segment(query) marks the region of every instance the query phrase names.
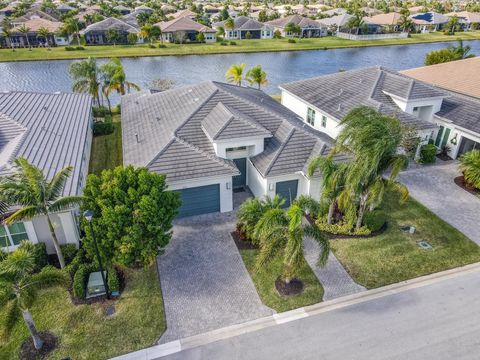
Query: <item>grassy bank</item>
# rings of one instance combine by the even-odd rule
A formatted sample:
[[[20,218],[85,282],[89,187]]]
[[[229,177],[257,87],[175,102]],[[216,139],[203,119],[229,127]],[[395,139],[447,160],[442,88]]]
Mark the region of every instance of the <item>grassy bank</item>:
[[[275,281],[282,270],[282,258],[278,257],[272,261],[269,265],[259,271],[254,270],[256,256],[258,255],[259,250],[240,250],[240,253],[253,281],[259,295],[264,304],[278,312],[282,312],[294,309],[322,301],[324,290],[309,265],[305,262],[298,276],[305,284],[305,289],[301,294],[286,298],[279,295],[275,288]]]
[[[392,194],[388,194],[384,202],[383,207],[387,215],[388,227],[383,234],[370,238],[339,239],[331,241],[331,245],[335,254],[356,282],[370,288],[374,288],[433,273],[480,261],[480,248],[459,231],[441,219],[415,200],[410,199],[403,205],[398,203]],[[399,228],[403,226],[414,226],[418,229],[415,234],[404,233]],[[424,239],[434,247],[430,250],[423,250],[416,243]]]
[[[89,168],[89,173],[100,174],[103,169],[112,169],[118,166],[122,165],[122,135],[121,130],[120,115],[114,115],[113,118],[114,132],[108,135],[96,136],[93,138],[90,161]]]
[[[414,34],[408,39],[394,39],[363,41],[356,41],[330,37],[306,39],[297,39],[297,43],[288,43],[287,39],[243,40],[237,40],[235,45],[223,46],[219,43],[209,44],[166,44],[166,48],[150,48],[146,45],[124,46],[87,46],[85,50],[67,51],[62,47],[54,48],[49,51],[43,48],[33,49],[18,49],[14,51],[7,49],[0,49],[0,61],[22,61],[45,60],[72,59],[91,57],[133,57],[179,55],[198,55],[232,53],[264,52],[281,51],[311,50],[390,45],[399,45],[421,43],[452,41],[459,39],[468,40],[480,40],[480,31],[458,33],[453,36],[447,36],[442,33]]]
[[[159,338],[166,328],[166,324],[161,291],[154,266],[147,269],[126,269],[126,287],[120,299],[114,303],[116,312],[110,318],[104,315],[104,304],[82,305],[74,306],[67,291],[60,288],[54,288],[42,291],[31,310],[35,321],[40,331],[49,330],[57,336],[59,344],[57,350],[48,358],[53,359],[60,359],[68,357],[72,359],[105,359],[152,345]],[[0,359],[17,359],[20,346],[28,336],[28,332],[23,322],[18,322],[13,331],[9,340],[0,344]],[[5,315],[0,311],[0,319]]]

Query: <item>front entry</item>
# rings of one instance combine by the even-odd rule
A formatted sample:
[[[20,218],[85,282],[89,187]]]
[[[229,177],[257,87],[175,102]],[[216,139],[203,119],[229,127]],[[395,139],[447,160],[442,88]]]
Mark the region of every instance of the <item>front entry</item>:
[[[232,178],[232,183],[233,189],[242,188],[247,185],[246,184],[246,158],[242,158],[238,159],[233,159],[233,161],[240,172],[240,175],[234,176]]]
[[[297,197],[298,181],[299,180],[292,180],[290,181],[277,182],[276,185],[276,194],[285,199],[286,200],[284,206],[285,207],[289,207],[293,201]]]

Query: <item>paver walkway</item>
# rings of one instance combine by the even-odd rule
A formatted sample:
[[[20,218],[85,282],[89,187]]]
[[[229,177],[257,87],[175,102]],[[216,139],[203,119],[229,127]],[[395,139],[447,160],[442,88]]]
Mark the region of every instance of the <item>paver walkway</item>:
[[[399,174],[398,179],[408,187],[411,195],[417,200],[445,221],[455,227],[476,243],[480,245],[480,199],[464,190],[454,183],[454,178],[460,175],[457,162],[442,165],[428,166],[405,171]]]
[[[306,237],[304,240],[304,248],[305,258],[324,288],[324,301],[325,301],[367,290],[364,287],[356,283],[350,276],[331,251],[327,263],[324,267],[319,267],[317,263],[320,249],[317,243],[313,239]]]
[[[157,261],[159,270],[167,320],[167,330],[158,342],[163,343],[227,326],[271,315],[274,311],[263,305],[260,299],[233,240],[229,234],[235,226],[235,212],[221,214],[217,213],[180,219],[175,222],[173,238],[164,255],[160,256]]]

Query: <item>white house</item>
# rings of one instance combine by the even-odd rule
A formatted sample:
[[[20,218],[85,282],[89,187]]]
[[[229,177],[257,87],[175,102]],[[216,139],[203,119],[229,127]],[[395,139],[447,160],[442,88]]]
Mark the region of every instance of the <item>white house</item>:
[[[216,30],[224,27],[224,39],[230,40],[237,39],[269,39],[273,38],[274,32],[273,27],[253,19],[249,18],[245,16],[239,16],[234,19],[234,27],[230,29],[225,26],[225,21],[218,22],[213,24],[212,27]]]
[[[15,171],[11,162],[18,157],[24,157],[31,163],[40,168],[50,180],[60,169],[68,166],[73,166],[74,170],[65,187],[63,195],[81,195],[88,171],[92,134],[91,97],[86,94],[15,92],[0,92],[0,177]],[[41,216],[22,222],[18,222],[9,226],[0,224],[0,247],[5,251],[13,251],[22,240],[29,240],[34,243],[41,242],[46,243],[48,253],[55,253],[50,233],[45,217]],[[56,234],[61,244],[68,243],[78,244],[80,239],[78,230],[76,209],[54,213],[53,220]]]
[[[124,165],[145,166],[152,171],[166,175],[169,188],[180,192],[183,202],[179,216],[186,216],[219,211],[223,212],[232,211],[234,193],[248,186],[256,197],[278,194],[286,199],[288,204],[299,195],[308,194],[318,199],[320,195],[320,179],[316,177],[310,178],[306,176],[306,166],[313,156],[328,154],[333,140],[327,135],[313,128],[305,127],[301,118],[259,90],[215,82],[204,82],[199,84],[186,86],[159,93],[140,92],[122,97],[122,132]]]

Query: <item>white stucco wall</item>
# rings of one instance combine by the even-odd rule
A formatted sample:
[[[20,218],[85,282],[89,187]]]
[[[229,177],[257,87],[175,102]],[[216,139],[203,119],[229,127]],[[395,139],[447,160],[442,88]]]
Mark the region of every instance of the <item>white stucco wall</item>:
[[[406,113],[413,114],[426,121],[433,122],[433,115],[441,109],[443,98],[435,98],[416,100],[412,100],[406,101],[397,97],[388,94],[399,108]],[[419,112],[414,112],[415,107],[419,108]]]
[[[232,177],[224,177],[218,177],[206,178],[174,182],[169,182],[168,185],[170,190],[178,190],[195,187],[210,185],[215,184],[219,184],[220,192],[220,212],[228,212],[233,210],[232,185]]]
[[[213,141],[213,145],[215,152],[217,156],[223,158],[227,158],[227,148],[236,148],[246,146],[248,152],[248,156],[254,156],[264,151],[264,137],[259,137],[255,138],[246,138],[234,139],[222,141]]]
[[[267,180],[264,178],[262,176],[253,165],[249,159],[247,159],[247,184],[250,189],[255,197],[262,197],[267,195]]]
[[[450,133],[446,144],[451,148],[449,154],[453,159],[457,158],[459,149],[463,138],[466,138],[476,142],[480,143],[480,134],[470,131],[461,127],[457,126],[451,122],[436,116],[434,118],[435,123],[440,126],[440,125],[450,129]],[[456,138],[456,144],[452,144],[452,139]],[[438,131],[436,131],[434,139],[435,139]]]

